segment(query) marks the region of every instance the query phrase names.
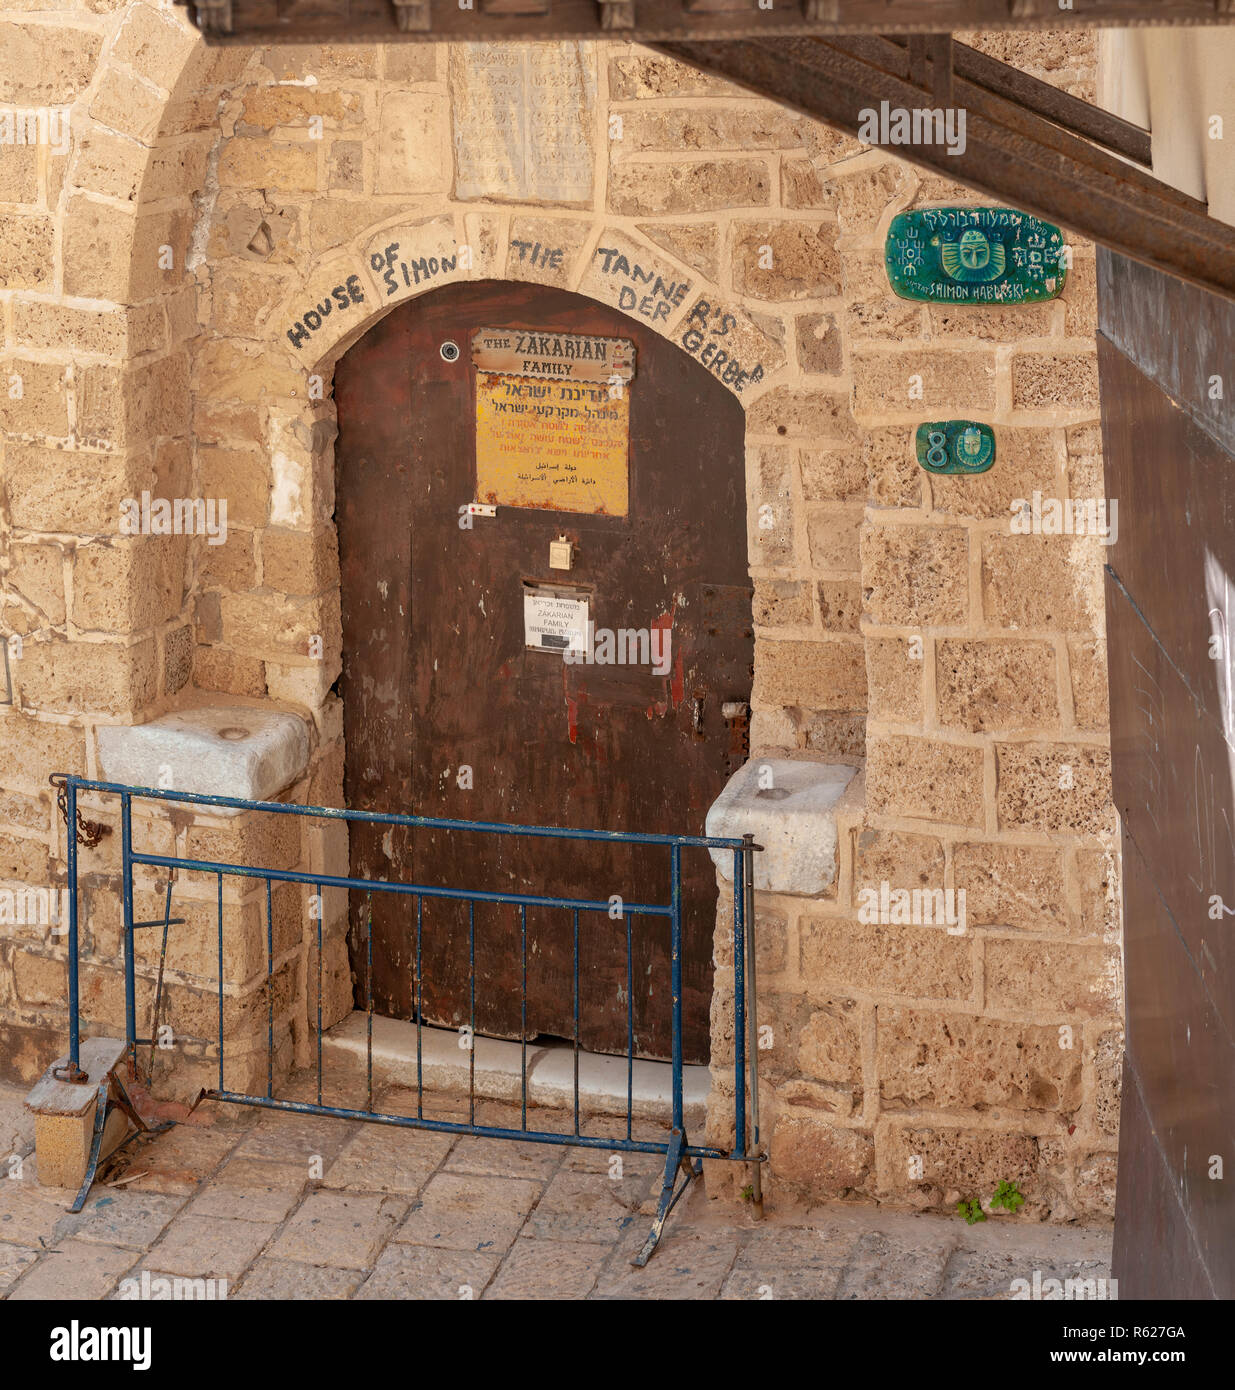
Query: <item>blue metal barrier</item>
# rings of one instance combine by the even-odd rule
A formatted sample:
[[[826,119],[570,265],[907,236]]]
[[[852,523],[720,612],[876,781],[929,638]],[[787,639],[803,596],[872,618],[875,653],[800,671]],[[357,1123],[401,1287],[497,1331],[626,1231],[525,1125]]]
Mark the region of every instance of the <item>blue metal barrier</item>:
[[[116,795],[120,800],[126,1035],[130,1077],[137,1074],[137,1047],[155,1045],[169,929],[185,921],[171,916],[173,873],[179,869],[217,877],[218,974],[218,1085],[204,1096],[229,1103],[447,1133],[665,1155],[664,1182],[651,1232],[633,1263],[642,1267],[658,1244],[666,1217],[708,1158],[752,1164],[750,1195],[758,1215],[762,1202],[756,1049],[753,854],[760,849],[751,836],[735,839],[509,825],[268,802],[123,785],[56,773],[68,834],[69,1063],[63,1079],[85,1081],[80,1065],[78,842],[81,837],[78,803],[80,793]],[[611,900],[576,899],[508,892],[494,892],[295,871],[142,852],[133,849],[132,814],[134,800],[197,807],[403,827],[553,839],[588,840],[665,847],[669,853],[670,891],[668,903],[621,902],[626,933],[628,1022],[626,1136],[588,1135],[580,1131],[579,1068],[579,913],[587,910],[610,914]],[[475,1038],[475,903],[511,904],[518,908],[523,955],[523,1010],[527,1005],[526,939],[528,906],[570,910],[574,929],[574,1075],[573,1134],[528,1128],[527,1042],[523,1040],[520,1129],[475,1123],[475,1045],[470,1046],[468,1123],[434,1119],[424,1116],[421,992],[422,909],[425,898],[468,902],[471,1038]],[[417,1115],[384,1114],[373,1109],[372,998],[372,916],[367,912],[366,1108],[346,1108],[322,1104],[322,893],[328,887],[366,893],[384,892],[416,898]],[[731,1151],[690,1143],[685,1131],[682,998],[682,899],[681,854],[683,849],[729,850],[733,856],[734,1084],[734,1145]],[[317,895],[316,932],[316,1103],[276,1099],[274,1094],[273,883],[310,886]],[[264,1097],[230,1090],[225,1085],[223,886],[224,876],[261,880],[266,887],[267,1083]],[[671,1132],[665,1141],[633,1138],[633,1029],[631,1025],[631,919],[639,915],[667,919],[671,929]],[[163,930],[150,1038],[137,1036],[134,931],[157,926]],[[164,917],[134,921],[134,866],[167,871]],[[79,1202],[89,1189],[98,1155],[97,1144]]]

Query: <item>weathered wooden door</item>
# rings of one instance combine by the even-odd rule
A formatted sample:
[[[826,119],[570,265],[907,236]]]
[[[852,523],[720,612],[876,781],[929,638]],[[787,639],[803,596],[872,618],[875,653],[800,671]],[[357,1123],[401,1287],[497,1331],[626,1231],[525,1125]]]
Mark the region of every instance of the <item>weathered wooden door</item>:
[[[343,588],[346,791],[349,806],[476,821],[702,835],[707,809],[743,757],[742,729],[722,717],[722,704],[749,700],[753,646],[747,561],[743,411],[731,393],[687,354],[639,324],[580,296],[536,287],[489,282],[448,287],[397,309],[352,348],[337,367],[337,503]],[[499,1036],[575,1036],[593,1051],[670,1056],[670,928],[666,919],[591,912],[528,908],[525,928],[515,907],[425,898],[419,925],[419,986],[423,1020]],[[634,347],[634,379],[621,387],[629,408],[628,501],[605,512],[498,504],[493,517],[465,514],[477,495],[477,395],[491,410],[496,386],[472,364],[472,339],[484,329],[534,334],[541,349],[563,334],[622,340]],[[666,848],[353,826],[352,874],[476,890],[662,903],[670,899],[669,853]],[[706,850],[684,851],[684,1055],[698,1062],[708,1057],[716,883]],[[372,903],[374,1005],[380,1013],[411,1019],[417,1006],[417,914],[413,899],[377,894]],[[534,648],[527,596],[586,603],[594,657],[603,657],[605,632],[647,634],[626,645],[627,661],[566,662],[561,649]],[[364,902],[353,894],[352,943],[360,998]],[[571,569],[551,568],[550,545],[569,543]],[[534,456],[540,434],[532,411],[524,427]]]

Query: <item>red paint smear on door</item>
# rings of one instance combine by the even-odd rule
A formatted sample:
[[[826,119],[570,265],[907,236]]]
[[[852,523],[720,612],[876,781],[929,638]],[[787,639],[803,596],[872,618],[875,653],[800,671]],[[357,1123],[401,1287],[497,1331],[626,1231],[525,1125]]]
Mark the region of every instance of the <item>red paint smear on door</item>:
[[[580,684],[577,689],[577,693],[572,695],[569,683],[569,674],[564,665],[563,674],[564,700],[566,705],[568,720],[568,735],[571,745],[577,744],[578,730],[578,713],[580,704],[586,704],[588,699],[586,688]]]
[[[658,701],[655,705],[656,712],[662,716],[667,712],[670,705],[675,710],[680,706],[684,698],[684,672],[681,652],[676,650],[672,635],[677,603],[676,599],[671,612],[661,614],[651,625],[652,630],[667,631],[670,649],[674,651],[672,673],[668,687],[669,703]]]

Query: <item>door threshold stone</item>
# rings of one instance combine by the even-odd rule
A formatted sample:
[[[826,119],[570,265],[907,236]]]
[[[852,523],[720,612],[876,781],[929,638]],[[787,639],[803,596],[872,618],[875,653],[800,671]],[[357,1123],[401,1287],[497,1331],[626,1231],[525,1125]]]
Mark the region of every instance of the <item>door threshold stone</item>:
[[[569,1109],[573,1107],[574,1050],[569,1042],[527,1045],[528,1105]],[[456,1030],[425,1026],[421,1031],[422,1072],[425,1089],[447,1094],[468,1094],[469,1056]],[[373,1067],[375,1080],[416,1088],[417,1079],[417,1029],[413,1022],[373,1016]],[[579,1090],[581,1110],[592,1114],[625,1115],[627,1104],[627,1063],[626,1058],[579,1051]],[[485,1098],[519,1102],[521,1094],[522,1046],[517,1041],[475,1037],[475,1094]],[[633,1112],[636,1118],[669,1120],[672,1108],[672,1068],[670,1063],[635,1059],[631,1077]],[[363,1075],[366,1052],[366,1016],[356,1010],[322,1036],[326,1072],[337,1075],[341,1068]],[[700,1128],[711,1084],[710,1068],[702,1064],[683,1067],[684,1097],[687,1118]]]

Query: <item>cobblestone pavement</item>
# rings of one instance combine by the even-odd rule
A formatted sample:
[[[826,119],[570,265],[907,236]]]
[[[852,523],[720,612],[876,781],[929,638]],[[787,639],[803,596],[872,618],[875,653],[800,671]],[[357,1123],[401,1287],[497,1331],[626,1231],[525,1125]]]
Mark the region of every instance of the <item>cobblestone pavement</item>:
[[[628,1262],[647,1235],[662,1163],[656,1156],[623,1154],[619,1168],[608,1151],[466,1137],[204,1103],[189,1124],[133,1142],[110,1164],[79,1215],[67,1212],[74,1193],[37,1184],[32,1123],[17,1091],[0,1089],[0,1299],[96,1299],[127,1296],[146,1273],[157,1295],[161,1278],[227,1280],[212,1292],[237,1299],[619,1299],[1007,1299],[1014,1278],[1109,1277],[1110,1229],[1051,1227],[1002,1218],[968,1227],[962,1219],[839,1203],[805,1210],[772,1210],[758,1223],[747,1208],[709,1198],[699,1183],[671,1214],[660,1249],[643,1271]],[[482,1101],[478,1121],[518,1125],[518,1108]],[[389,1113],[414,1113],[415,1093],[390,1089],[378,1101]],[[440,1098],[425,1110],[443,1118],[458,1117],[460,1102]]]

